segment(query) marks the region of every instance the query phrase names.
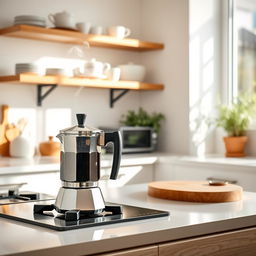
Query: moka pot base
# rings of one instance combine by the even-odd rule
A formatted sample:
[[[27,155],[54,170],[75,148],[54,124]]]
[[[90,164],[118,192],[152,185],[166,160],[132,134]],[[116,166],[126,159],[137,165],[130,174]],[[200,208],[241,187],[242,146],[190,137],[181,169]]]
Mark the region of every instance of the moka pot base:
[[[58,193],[56,200],[54,204],[55,208],[58,212],[63,212],[73,210],[79,210],[82,212],[94,213],[98,213],[102,212],[105,207],[105,204],[102,193],[99,187],[95,186],[91,187],[76,187],[79,183],[73,183],[69,182],[69,186],[73,185],[75,187],[65,187],[66,186],[61,187]],[[85,186],[86,186],[86,183],[81,183]],[[98,182],[94,182],[95,185]],[[90,182],[89,185],[91,185]],[[65,182],[64,185],[66,184]]]

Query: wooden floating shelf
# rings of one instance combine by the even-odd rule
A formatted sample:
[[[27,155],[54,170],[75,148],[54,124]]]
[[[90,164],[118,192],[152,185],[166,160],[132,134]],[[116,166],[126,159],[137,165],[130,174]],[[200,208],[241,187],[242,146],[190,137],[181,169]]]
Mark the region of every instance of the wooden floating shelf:
[[[23,74],[7,76],[0,76],[0,82],[12,83],[31,84],[56,84],[60,86],[81,86],[90,88],[111,89],[118,89],[139,90],[163,90],[164,86],[161,84],[156,84],[134,81],[115,81],[99,79],[79,78],[74,77],[56,76],[42,76],[31,74],[27,74],[25,73]]]
[[[90,46],[109,48],[128,50],[139,51],[159,50],[164,48],[164,45],[162,43],[158,43],[142,41],[137,39],[129,39],[131,38],[120,39],[113,37],[105,35],[100,35],[86,34],[79,32],[62,29],[48,28],[44,28],[35,26],[23,25],[17,25],[1,29],[0,30],[0,35],[9,37],[13,37],[27,39],[47,41],[63,43],[76,44],[83,44],[86,42],[88,42]]]

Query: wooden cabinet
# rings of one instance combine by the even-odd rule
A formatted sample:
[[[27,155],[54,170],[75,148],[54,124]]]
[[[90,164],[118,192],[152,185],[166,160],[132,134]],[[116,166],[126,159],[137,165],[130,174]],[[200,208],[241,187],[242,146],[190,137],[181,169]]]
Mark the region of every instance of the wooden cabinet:
[[[207,256],[256,256],[256,228],[255,228],[238,231],[220,234],[207,236],[191,239],[184,240],[176,242],[172,242],[159,245],[159,256],[200,256],[198,255]]]
[[[123,251],[109,253],[97,255],[100,256],[158,256],[158,246],[146,246],[148,247],[144,247],[127,250],[121,250]]]
[[[242,230],[222,233],[218,234],[205,236],[177,241],[164,243],[155,245],[113,252],[102,254],[97,255],[100,256],[256,256],[256,228],[248,228]]]

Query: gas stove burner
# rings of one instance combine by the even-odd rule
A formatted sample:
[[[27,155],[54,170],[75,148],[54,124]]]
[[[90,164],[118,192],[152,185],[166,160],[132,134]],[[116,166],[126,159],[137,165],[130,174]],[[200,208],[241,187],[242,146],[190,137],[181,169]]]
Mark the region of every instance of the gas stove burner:
[[[78,210],[74,210],[62,211],[63,212],[56,211],[56,208],[54,204],[47,205],[43,204],[35,204],[33,210],[35,214],[40,214],[54,217],[66,220],[67,221],[77,221],[77,220],[93,218],[109,216],[122,214],[122,207],[118,205],[113,205],[105,206],[105,207],[102,212],[99,213],[82,211]]]
[[[26,201],[35,200],[39,200],[39,193],[25,192],[21,192],[17,194],[16,193],[15,194],[13,190],[9,190],[7,195],[5,194],[1,194],[0,196],[0,200],[3,199],[16,199]]]
[[[161,211],[157,210],[125,205],[119,205],[112,203],[108,203],[103,212],[94,215],[90,213],[81,211],[67,211],[64,213],[58,213],[55,209],[54,200],[48,200],[43,202],[41,201],[21,203],[5,205],[0,205],[0,217],[6,218],[22,222],[40,226],[51,229],[61,231],[76,229],[93,227],[95,226],[119,223],[149,219],[161,217],[165,217],[169,218],[169,212]]]
[[[0,184],[0,191],[1,189],[0,196],[0,205],[4,204],[13,203],[27,202],[28,201],[40,200],[40,193],[31,192],[25,191],[20,192],[19,190],[22,186],[28,184],[26,183],[20,183],[18,184]],[[52,197],[48,197],[49,200]]]
[[[26,191],[19,192],[17,193],[11,190],[10,190],[6,193],[1,193],[0,196],[0,205],[16,204],[21,203],[27,203],[33,201],[43,201],[47,200],[54,199],[54,197],[50,195],[42,193],[38,193],[34,192]]]

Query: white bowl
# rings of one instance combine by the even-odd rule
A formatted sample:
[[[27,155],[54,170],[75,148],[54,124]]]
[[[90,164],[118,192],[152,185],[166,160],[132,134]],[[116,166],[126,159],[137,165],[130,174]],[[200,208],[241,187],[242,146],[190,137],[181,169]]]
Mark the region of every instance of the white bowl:
[[[120,80],[133,81],[137,81],[141,82],[144,80],[146,72],[145,66],[141,65],[137,65],[130,63],[129,64],[121,65],[117,66],[121,69],[121,73]]]

